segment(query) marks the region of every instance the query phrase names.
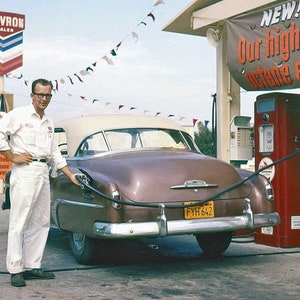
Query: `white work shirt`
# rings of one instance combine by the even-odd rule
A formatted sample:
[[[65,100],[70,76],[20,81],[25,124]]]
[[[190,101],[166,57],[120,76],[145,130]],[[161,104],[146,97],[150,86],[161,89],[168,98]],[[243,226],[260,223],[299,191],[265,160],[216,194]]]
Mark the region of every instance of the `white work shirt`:
[[[0,122],[0,151],[11,150],[13,154],[28,153],[34,158],[46,158],[48,162],[54,171],[58,170],[67,165],[66,160],[62,156],[54,138],[54,128],[52,120],[50,119],[44,114],[41,120],[40,116],[36,112],[33,105],[16,108],[11,111],[2,118]],[[8,136],[10,136],[10,141],[8,141]]]

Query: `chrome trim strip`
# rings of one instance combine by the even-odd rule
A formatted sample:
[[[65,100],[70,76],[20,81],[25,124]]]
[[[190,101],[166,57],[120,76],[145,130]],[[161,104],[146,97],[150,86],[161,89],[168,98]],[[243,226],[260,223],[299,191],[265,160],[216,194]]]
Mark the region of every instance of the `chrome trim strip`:
[[[68,204],[78,206],[90,208],[104,209],[102,208],[106,207],[100,204],[97,204],[81,202],[65,199],[56,199],[55,201],[55,205],[57,208],[58,204]]]
[[[172,186],[169,188],[174,189],[185,189],[200,188],[207,188],[218,187],[218,185],[217,184],[213,184],[199,185],[193,184],[195,185],[178,185]]]
[[[197,180],[189,180],[184,182],[184,184],[171,186],[170,188],[173,189],[184,189],[201,188],[207,188],[218,187],[218,185],[217,184],[213,184],[207,183],[203,180],[195,179]]]

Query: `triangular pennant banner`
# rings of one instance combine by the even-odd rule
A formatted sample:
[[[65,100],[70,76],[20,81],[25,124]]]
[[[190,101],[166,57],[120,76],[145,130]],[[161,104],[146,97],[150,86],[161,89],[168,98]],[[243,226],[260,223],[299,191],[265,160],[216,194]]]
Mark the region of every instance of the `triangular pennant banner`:
[[[113,65],[114,64],[112,60],[107,56],[106,55],[101,58],[104,59],[109,65]]]
[[[155,20],[155,15],[154,17],[153,13],[149,13],[147,16],[151,17],[154,22]]]

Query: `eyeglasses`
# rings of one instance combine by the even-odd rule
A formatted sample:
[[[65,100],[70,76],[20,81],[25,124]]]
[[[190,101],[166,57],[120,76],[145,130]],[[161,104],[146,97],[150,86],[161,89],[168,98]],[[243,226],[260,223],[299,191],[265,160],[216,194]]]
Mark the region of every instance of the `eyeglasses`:
[[[52,94],[48,94],[38,93],[33,92],[33,94],[37,96],[39,100],[42,100],[45,96],[46,100],[51,100],[52,96]]]

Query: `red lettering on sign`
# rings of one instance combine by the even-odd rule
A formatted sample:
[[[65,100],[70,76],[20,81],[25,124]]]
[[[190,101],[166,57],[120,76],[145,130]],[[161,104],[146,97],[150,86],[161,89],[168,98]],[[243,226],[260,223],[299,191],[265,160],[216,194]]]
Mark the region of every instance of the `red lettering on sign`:
[[[272,67],[271,69],[267,68],[262,69],[261,67],[258,67],[257,70],[250,73],[245,73],[245,77],[249,84],[255,89],[267,88],[274,87],[278,87],[287,85],[291,85],[293,82],[290,75],[289,66],[285,64],[284,64],[279,67],[277,66]]]
[[[289,61],[290,56],[290,52],[294,52],[300,50],[300,33],[299,29],[295,27],[295,22],[292,22],[289,30],[284,32],[280,33],[280,29],[277,25],[275,29],[276,34],[274,35],[271,34],[271,30],[267,30],[266,33],[265,44],[266,42],[266,57],[270,57],[279,56],[285,62]]]
[[[238,59],[240,63],[240,64],[244,64],[247,62],[252,62],[256,60],[260,60],[260,47],[262,43],[262,39],[259,39],[255,41],[247,42],[245,38],[240,38],[238,42]]]
[[[295,65],[295,74],[296,80],[300,82],[300,61],[297,61]]]

